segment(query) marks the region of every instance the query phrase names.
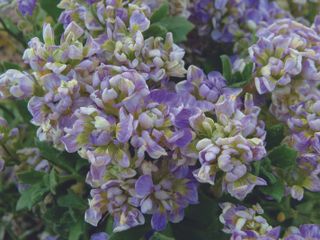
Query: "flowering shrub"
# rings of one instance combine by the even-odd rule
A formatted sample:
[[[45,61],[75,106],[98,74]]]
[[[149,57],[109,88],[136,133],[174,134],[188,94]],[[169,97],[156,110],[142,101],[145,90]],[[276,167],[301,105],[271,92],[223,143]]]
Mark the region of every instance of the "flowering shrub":
[[[127,1],[121,0],[19,0],[0,2],[0,47],[0,239],[78,240],[82,239],[101,240],[163,240],[176,239],[287,240],[320,239],[320,156],[320,17],[316,12],[320,7],[317,1],[220,0]]]

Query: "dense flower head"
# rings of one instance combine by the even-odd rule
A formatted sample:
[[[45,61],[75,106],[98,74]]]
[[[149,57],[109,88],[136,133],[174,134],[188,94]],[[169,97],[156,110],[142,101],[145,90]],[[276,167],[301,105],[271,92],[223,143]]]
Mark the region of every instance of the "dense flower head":
[[[279,7],[276,3],[262,0],[255,1],[249,0],[236,1],[232,0],[217,0],[213,1],[207,0],[195,0],[190,7],[191,14],[190,18],[192,22],[199,26],[198,31],[200,35],[204,35],[211,34],[212,39],[218,42],[231,43],[237,42],[235,49],[241,50],[245,48],[242,45],[254,42],[253,41],[253,36],[256,31],[262,27],[266,26],[271,23],[276,19],[288,16],[288,14]]]
[[[261,160],[265,156],[266,152],[264,145],[265,132],[263,123],[256,119],[260,109],[253,105],[252,96],[247,95],[244,104],[244,108],[243,112],[236,107],[236,96],[232,95],[227,97],[223,96],[219,99],[215,106],[216,122],[209,118],[202,115],[193,117],[193,128],[198,135],[204,137],[195,141],[195,146],[199,153],[199,160],[202,167],[193,173],[199,182],[207,182],[211,184],[215,184],[215,177],[222,174],[222,188],[233,196],[239,199],[244,199],[247,194],[251,192],[255,185],[267,185],[264,180],[250,173],[250,164],[255,161]]]
[[[99,175],[104,181],[100,188],[92,189],[91,194],[92,198],[89,202],[90,208],[86,213],[86,220],[95,226],[107,211],[114,217],[114,231],[121,231],[139,225],[144,224],[145,220],[143,214],[152,214],[151,224],[153,229],[158,230],[162,230],[166,227],[167,221],[178,222],[182,220],[184,215],[184,208],[191,204],[197,204],[197,186],[187,166],[177,166],[172,160],[166,159],[161,159],[153,163],[146,161],[143,162],[131,160],[131,166],[125,167],[121,167],[114,163],[105,164],[96,169],[98,171],[104,171]],[[90,174],[95,174],[92,168]]]
[[[180,128],[189,128],[193,134],[192,142],[184,148],[182,152],[187,156],[198,157],[201,167],[193,172],[194,176],[199,182],[206,183],[213,185],[217,182],[222,182],[220,188],[224,191],[239,199],[244,199],[252,190],[257,185],[267,185],[264,180],[250,173],[251,169],[250,164],[255,161],[261,160],[265,156],[266,152],[264,144],[265,136],[264,123],[258,119],[260,108],[254,105],[252,96],[247,94],[243,102],[241,97],[239,89],[231,89],[226,86],[226,81],[219,73],[213,72],[206,75],[198,68],[192,66],[188,69],[187,80],[180,82],[176,87],[179,94],[186,96],[193,97],[192,106],[188,107],[188,101],[185,101],[185,109],[177,113],[175,119],[176,126]]]
[[[66,27],[73,20],[88,30],[93,37],[101,46],[100,53],[100,60],[107,64],[119,65],[148,74],[151,79],[157,82],[163,80],[168,80],[169,77],[182,77],[185,73],[183,57],[184,55],[184,50],[173,43],[172,33],[168,33],[165,39],[158,37],[152,37],[145,39],[142,33],[148,29],[151,21],[147,18],[150,14],[150,9],[146,4],[128,3],[120,1],[97,1],[91,6],[75,1],[62,1],[59,6],[65,10],[59,18]],[[92,15],[91,7],[97,9],[97,18]]]
[[[287,230],[285,234],[284,240],[304,240],[308,239],[309,240],[313,240],[320,239],[320,226],[315,224],[305,224],[298,227],[292,227]]]
[[[219,218],[221,223],[224,224],[223,231],[227,233],[231,234],[231,240],[250,240],[248,239],[279,240],[280,231],[280,227],[273,228],[262,215],[264,212],[259,204],[255,205],[250,208],[245,207],[240,205],[235,205],[229,202],[221,204],[222,211],[223,211]]]
[[[255,76],[255,83],[258,93],[262,94],[271,92],[271,100],[270,111],[277,119],[287,124],[290,134],[284,141],[299,152],[297,161],[298,169],[287,177],[288,191],[294,199],[302,200],[304,193],[304,188],[316,192],[320,191],[319,180],[318,138],[319,122],[319,116],[317,107],[320,95],[319,89],[317,88],[319,79],[319,68],[317,58],[319,54],[320,38],[316,30],[318,25],[317,20],[311,28],[295,21],[288,19],[284,19],[278,21],[265,29],[261,29],[258,34],[259,38],[258,42],[249,49],[251,59],[256,63]]]
[[[318,52],[320,41],[318,33],[313,29],[305,26],[295,21],[288,19],[283,19],[278,21],[266,28],[260,30],[258,34],[259,38],[258,42],[252,46],[249,50],[251,58],[256,65],[256,71],[255,82],[257,90],[260,94],[271,92],[278,86],[285,86],[294,81],[304,80],[312,82],[319,80],[319,65],[316,59],[319,53]]]
[[[172,33],[168,33],[164,40],[160,37],[144,39],[142,32],[148,29],[150,22],[148,18],[150,11],[147,6],[119,1],[62,1],[59,6],[65,9],[60,19],[66,26],[58,44],[56,41],[53,29],[48,23],[43,26],[43,42],[38,38],[33,38],[24,54],[24,61],[30,65],[37,83],[37,88],[27,106],[32,116],[32,122],[39,127],[37,133],[40,140],[52,142],[56,148],[72,153],[77,152],[91,164],[85,181],[92,187],[88,210],[85,217],[86,221],[96,226],[106,213],[114,218],[114,231],[121,231],[145,223],[144,214],[152,215],[151,226],[158,231],[164,229],[168,221],[177,222],[182,221],[184,209],[189,205],[197,203],[197,184],[189,168],[196,163],[181,155],[180,148],[191,142],[192,134],[190,130],[177,128],[174,123],[175,112],[179,104],[179,95],[170,89],[169,77],[183,77],[186,72],[183,61],[184,51],[173,43]],[[93,16],[89,8],[96,9],[99,21]],[[158,90],[157,86],[164,86]],[[149,188],[144,190],[146,184]]]

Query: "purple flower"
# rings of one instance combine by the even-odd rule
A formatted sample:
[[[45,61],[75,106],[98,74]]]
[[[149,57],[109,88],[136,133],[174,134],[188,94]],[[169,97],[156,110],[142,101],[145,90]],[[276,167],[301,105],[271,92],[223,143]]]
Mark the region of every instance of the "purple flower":
[[[320,226],[315,224],[305,224],[303,225],[302,225],[298,228],[295,227],[289,228],[290,229],[286,232],[284,240],[304,240],[306,239],[311,240],[315,240],[320,239]]]
[[[259,28],[267,26],[277,19],[288,17],[289,15],[286,11],[282,10],[276,3],[262,0],[253,1],[249,0],[235,1],[217,0],[213,2],[205,0],[197,0],[192,3],[189,8],[191,13],[190,20],[196,25],[199,35],[202,36],[209,35],[211,31],[211,37],[214,41],[228,43],[235,43],[235,51],[240,52],[243,50],[245,51],[248,44],[253,42],[252,36]]]
[[[257,239],[272,240],[278,240],[280,233],[280,227],[273,228],[273,227],[269,225],[265,218],[261,216],[263,214],[263,210],[259,204],[252,206],[252,208],[247,208],[243,206],[237,206],[231,203],[222,203],[221,207],[223,211],[219,218],[221,223],[224,224],[223,231],[232,235],[231,238],[233,240]]]
[[[32,16],[35,9],[36,8],[37,0],[18,0],[18,8],[22,15],[25,16],[27,15]]]
[[[184,209],[190,204],[195,204],[198,202],[197,187],[196,183],[188,177],[189,175],[189,171],[187,167],[174,166],[169,166],[171,169],[164,169],[168,163],[159,163],[159,168],[167,172],[168,175],[159,181],[155,182],[153,178],[157,173],[150,175],[143,175],[138,178],[135,184],[135,188],[136,198],[139,200],[142,213],[148,214],[152,214],[151,223],[153,229],[159,231],[165,229],[168,221],[175,222],[179,222],[183,219],[184,213]]]
[[[11,69],[0,75],[0,99],[4,99],[12,97],[18,99],[23,99],[30,98],[32,95],[34,91],[36,83],[35,82],[32,76],[31,76],[25,72],[21,72],[17,70]]]
[[[109,239],[109,235],[108,234],[104,232],[99,232],[101,233],[96,233],[91,236],[90,240],[107,240]]]

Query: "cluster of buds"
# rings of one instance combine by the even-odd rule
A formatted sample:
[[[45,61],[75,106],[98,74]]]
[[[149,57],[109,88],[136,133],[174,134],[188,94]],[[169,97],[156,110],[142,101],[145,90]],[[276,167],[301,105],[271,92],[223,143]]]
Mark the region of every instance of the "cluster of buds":
[[[265,180],[251,174],[251,164],[255,161],[261,160],[266,154],[264,142],[265,136],[264,123],[257,119],[261,108],[254,106],[252,95],[247,94],[243,101],[240,95],[241,91],[237,89],[230,89],[225,86],[225,80],[220,74],[213,72],[206,76],[201,70],[191,66],[188,70],[188,79],[177,85],[177,91],[185,95],[189,94],[195,98],[196,103],[192,103],[192,106],[200,106],[192,111],[182,111],[177,115],[175,120],[178,126],[186,125],[190,128],[194,136],[190,145],[182,151],[188,156],[195,155],[200,161],[201,167],[193,172],[194,176],[199,182],[206,183],[213,185],[217,182],[222,183],[219,187],[224,191],[239,199],[244,199],[252,190],[257,185],[266,185]]]
[[[225,203],[221,204],[222,211],[223,211],[219,218],[221,223],[224,225],[223,231],[226,233],[231,234],[231,240],[261,239],[266,240],[278,240],[280,233],[280,227],[273,228],[262,215],[264,212],[259,204],[252,206],[252,208],[247,208],[243,206],[238,206],[231,203]]]
[[[236,205],[227,202],[220,205],[222,209],[222,213],[219,218],[221,223],[224,225],[223,231],[228,234],[232,234],[230,240],[247,240],[251,239],[270,240],[315,240],[320,239],[320,226],[315,224],[305,224],[298,227],[289,227],[285,232],[283,237],[280,236],[280,227],[272,227],[263,216],[264,211],[259,204],[254,205],[250,208],[240,205]]]
[[[65,9],[60,18],[66,27],[57,45],[53,30],[49,24],[43,26],[43,42],[38,38],[33,38],[23,56],[26,63],[30,65],[35,80],[28,106],[34,124],[39,126],[37,134],[40,140],[52,142],[56,148],[70,152],[77,152],[91,163],[86,182],[92,186],[90,205],[85,217],[86,221],[96,226],[105,214],[110,214],[114,219],[114,231],[121,231],[145,223],[144,213],[152,215],[151,224],[155,230],[164,230],[168,221],[177,222],[183,220],[184,210],[188,205],[197,203],[197,184],[192,175],[192,166],[196,162],[181,154],[180,148],[184,147],[191,141],[192,135],[190,129],[180,129],[175,126],[175,115],[179,110],[179,94],[169,90],[172,84],[168,81],[172,77],[184,77],[186,72],[183,61],[184,51],[173,43],[172,34],[168,33],[165,39],[152,37],[145,39],[141,33],[149,28],[150,22],[148,18],[151,10],[145,5],[116,1],[62,1],[59,6]],[[98,16],[93,16],[91,8],[96,10]],[[20,98],[28,98],[31,94],[27,94]],[[6,89],[13,85],[7,84]]]
[[[320,191],[319,178],[320,167],[319,163],[319,140],[318,135],[320,122],[318,105],[320,104],[320,92],[317,87],[320,77],[320,67],[318,59],[319,54],[320,38],[317,31],[319,24],[319,18],[317,18],[313,27],[307,27],[295,21],[288,19],[280,20],[268,27],[259,31],[259,41],[249,49],[251,58],[256,65],[255,74],[255,82],[256,88],[259,94],[263,94],[271,92],[271,101],[270,111],[277,119],[287,124],[291,134],[284,141],[289,145],[295,148],[299,153],[299,157],[297,161],[299,168],[295,174],[291,174],[291,180],[287,182],[289,190],[293,198],[301,200],[303,197],[304,188],[316,192]]]
[[[290,16],[288,14],[288,13],[281,9],[276,3],[267,1],[259,0],[255,1],[249,0],[234,1],[220,0],[210,1],[212,0],[194,0],[190,7],[191,14],[190,18],[196,25],[200,36],[201,35],[207,35],[211,33],[211,38],[215,41],[225,43],[236,43],[235,50],[240,51],[245,48],[243,45],[247,46],[248,42],[252,43],[254,34],[257,30],[270,24],[276,19]]]
[[[165,81],[172,77],[183,77],[185,73],[183,57],[185,51],[174,44],[172,34],[168,33],[164,41],[159,37],[151,37],[145,40],[142,33],[148,29],[151,21],[147,18],[150,16],[150,10],[148,6],[144,4],[127,3],[120,1],[90,1],[86,4],[79,4],[83,1],[76,1],[64,0],[58,5],[64,9],[59,20],[66,26],[72,21],[76,21],[81,26],[85,27],[101,46],[100,60],[107,64],[122,66],[148,74],[148,78],[156,82],[161,81]],[[92,9],[95,9],[97,16],[93,16]]]

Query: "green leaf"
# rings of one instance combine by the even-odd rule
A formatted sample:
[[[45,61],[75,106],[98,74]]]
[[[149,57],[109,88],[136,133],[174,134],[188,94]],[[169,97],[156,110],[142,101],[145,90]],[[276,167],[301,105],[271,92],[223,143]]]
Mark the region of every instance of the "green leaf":
[[[168,30],[160,24],[158,23],[154,23],[156,24],[152,24],[148,30],[143,33],[143,34],[146,39],[150,37],[160,37],[165,38],[166,34],[167,34]]]
[[[268,157],[266,157],[260,161],[259,172],[261,172],[262,175],[266,177],[271,184],[273,184],[277,182],[277,177],[272,174],[271,161]]]
[[[17,203],[16,208],[17,211],[25,209],[27,209],[31,210],[31,209],[34,205],[40,201],[41,201],[45,194],[49,192],[49,189],[41,184],[43,183],[40,183],[32,185],[31,184],[30,188],[22,192],[20,197]]]
[[[57,176],[54,169],[53,168],[48,176],[48,178],[49,182],[48,180],[49,185],[48,186],[50,190],[54,195],[55,193],[55,189],[58,184],[58,181]]]
[[[180,16],[176,16],[174,17],[167,17],[158,22],[160,25],[166,28],[168,32],[172,32],[174,41],[177,43],[187,40],[187,36],[190,31],[194,28],[194,25],[189,21],[185,18]]]
[[[199,199],[200,203],[196,205],[192,205],[187,208],[186,211],[184,220],[181,222],[176,224],[172,224],[172,228],[174,235],[175,239],[192,240],[197,240],[220,239],[218,240],[230,239],[221,230],[223,227],[219,220],[217,216],[221,215],[221,210],[216,200],[208,196],[204,192],[203,194],[200,188],[199,195]]]
[[[17,173],[17,176],[20,182],[27,184],[34,184],[40,182],[42,182],[43,178],[45,174],[45,173],[37,171],[31,170],[29,171],[28,171]]]
[[[166,236],[164,234],[157,232],[149,239],[152,240],[175,240],[174,238]]]
[[[155,23],[158,22],[169,15],[169,6],[168,2],[166,2],[160,6],[161,7],[157,9],[153,14],[150,19],[151,23]]]
[[[58,198],[57,202],[58,206],[62,207],[78,209],[83,210],[85,210],[87,207],[86,201],[84,201],[84,199],[79,196],[71,191],[69,191],[67,195],[62,196]]]
[[[296,160],[298,153],[297,151],[291,148],[284,144],[274,148],[269,154],[268,156],[271,161],[272,165],[281,168],[289,168],[295,165],[296,165]]]
[[[271,149],[275,147],[280,145],[285,136],[284,132],[285,128],[283,124],[279,123],[281,124],[272,125],[271,127],[267,127],[266,129],[267,133],[266,140],[267,146],[266,144],[267,149]]]
[[[5,61],[0,64],[4,67],[3,68],[5,71],[11,69],[22,70],[22,68],[17,64],[16,64],[9,62]]]
[[[128,230],[123,232],[119,232],[111,234],[109,240],[124,240],[128,239],[133,240],[139,240],[144,237],[144,236],[150,229],[150,225],[149,227],[146,223],[145,225],[132,228]]]
[[[276,201],[281,202],[282,198],[284,197],[285,191],[285,186],[282,181],[281,182],[278,178],[277,181],[273,184],[261,188],[261,192],[274,198]]]
[[[245,82],[249,82],[251,79],[253,71],[253,66],[254,66],[253,62],[251,62],[247,64],[246,65],[242,73],[242,78]]]
[[[224,55],[220,56],[220,58],[222,62],[223,75],[225,79],[226,79],[229,84],[232,84],[232,65],[230,59],[227,55]]]
[[[57,6],[60,1],[58,0],[40,0],[40,5],[43,10],[57,22],[58,19],[62,11],[62,10],[57,7]]]
[[[81,236],[83,233],[84,228],[83,227],[83,222],[79,221],[81,222],[75,223],[77,224],[72,225],[69,233],[68,240],[79,240]]]

